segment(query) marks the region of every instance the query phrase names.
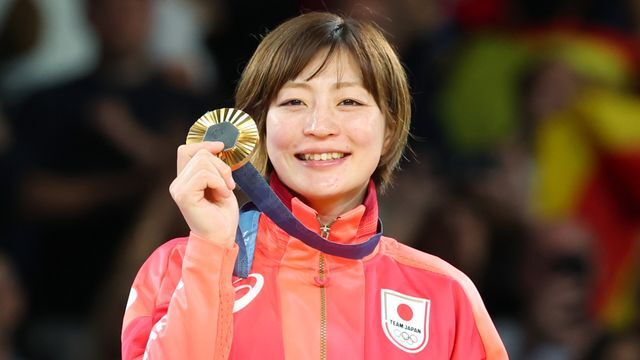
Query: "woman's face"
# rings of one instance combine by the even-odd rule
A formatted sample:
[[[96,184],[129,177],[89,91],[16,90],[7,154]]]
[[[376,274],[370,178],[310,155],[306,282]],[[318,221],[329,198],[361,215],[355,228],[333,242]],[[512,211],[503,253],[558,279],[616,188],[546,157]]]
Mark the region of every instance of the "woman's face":
[[[267,115],[266,130],[266,145],[269,158],[280,179],[293,191],[314,207],[321,204],[361,201],[370,178],[379,163],[385,140],[385,119],[373,97],[364,87],[361,72],[354,58],[346,51],[336,51],[327,62],[323,70],[310,79],[321,65],[325,57],[325,52],[318,53],[296,79],[286,83],[271,104]]]

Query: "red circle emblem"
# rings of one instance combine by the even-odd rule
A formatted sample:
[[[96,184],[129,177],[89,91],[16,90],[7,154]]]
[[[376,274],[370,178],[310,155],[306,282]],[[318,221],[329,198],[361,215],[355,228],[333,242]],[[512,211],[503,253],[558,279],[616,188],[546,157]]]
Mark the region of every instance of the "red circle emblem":
[[[406,304],[399,304],[397,308],[397,312],[398,314],[403,320],[408,321],[412,319],[413,317],[413,312],[410,306]]]

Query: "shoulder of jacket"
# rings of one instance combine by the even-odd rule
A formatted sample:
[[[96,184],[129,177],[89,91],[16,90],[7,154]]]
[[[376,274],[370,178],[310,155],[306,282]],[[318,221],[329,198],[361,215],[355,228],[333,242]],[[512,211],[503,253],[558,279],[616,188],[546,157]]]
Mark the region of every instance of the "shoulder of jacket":
[[[151,255],[147,259],[143,267],[146,267],[148,272],[149,271],[156,273],[162,273],[167,272],[172,264],[181,266],[188,239],[187,237],[183,237],[179,238],[176,238],[166,242],[155,249]]]
[[[176,252],[184,252],[188,241],[188,237],[181,237],[179,238],[175,238],[166,242],[158,247],[152,254],[151,257],[157,256],[162,257],[170,256]]]
[[[384,251],[386,255],[391,257],[397,262],[403,265],[426,271],[434,275],[445,277],[459,284],[465,289],[469,287],[475,288],[472,282],[467,275],[446,261],[434,255],[426,253],[399,242],[393,238],[383,237],[384,247]]]
[[[508,356],[496,330],[487,312],[480,295],[477,289],[469,277],[452,265],[436,256],[414,249],[406,245],[400,243],[393,239],[383,237],[381,250],[383,251],[385,256],[389,256],[402,266],[406,266],[425,271],[430,276],[438,276],[447,280],[458,290],[456,292],[464,295],[458,299],[463,300],[458,303],[470,308],[475,323],[482,340],[487,355],[486,359],[508,359]]]

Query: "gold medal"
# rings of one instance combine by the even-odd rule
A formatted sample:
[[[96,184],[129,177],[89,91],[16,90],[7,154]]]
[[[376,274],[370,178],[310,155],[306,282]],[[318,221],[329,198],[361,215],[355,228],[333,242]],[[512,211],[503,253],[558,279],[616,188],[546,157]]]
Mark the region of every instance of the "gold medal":
[[[206,113],[193,124],[188,133],[186,141],[187,145],[204,141],[222,141],[225,145],[224,150],[217,155],[234,171],[248,162],[256,147],[259,140],[259,134],[255,121],[246,113],[240,110],[231,108],[224,108],[211,111]]]

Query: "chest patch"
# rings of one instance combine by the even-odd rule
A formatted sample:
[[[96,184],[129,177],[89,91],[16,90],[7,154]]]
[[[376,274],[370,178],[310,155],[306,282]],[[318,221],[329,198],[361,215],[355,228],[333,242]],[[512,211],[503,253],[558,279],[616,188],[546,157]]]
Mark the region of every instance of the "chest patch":
[[[391,343],[403,351],[410,353],[418,353],[424,349],[429,339],[429,326],[430,300],[407,295],[388,289],[381,289],[381,323],[384,333]]]
[[[252,273],[245,279],[238,279],[233,284],[235,292],[235,300],[233,308],[233,313],[241,310],[245,307],[258,296],[262,289],[264,284],[264,277],[260,274],[256,273]]]

